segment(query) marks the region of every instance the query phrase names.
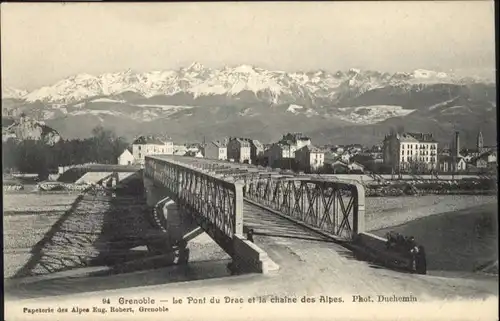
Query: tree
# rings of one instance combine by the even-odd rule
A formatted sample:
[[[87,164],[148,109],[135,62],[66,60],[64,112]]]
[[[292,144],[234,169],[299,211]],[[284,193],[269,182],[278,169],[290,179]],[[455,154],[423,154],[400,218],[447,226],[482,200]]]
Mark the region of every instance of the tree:
[[[128,145],[125,139],[116,136],[113,131],[104,129],[102,126],[98,126],[92,131],[93,137],[85,139],[61,140],[53,146],[48,145],[41,141],[29,140],[18,142],[14,140],[8,140],[2,143],[2,156],[4,169],[15,169],[27,173],[38,173],[42,179],[45,179],[50,171],[56,171],[58,166],[65,166],[75,164],[82,164],[91,162],[106,163],[116,163],[118,157]]]

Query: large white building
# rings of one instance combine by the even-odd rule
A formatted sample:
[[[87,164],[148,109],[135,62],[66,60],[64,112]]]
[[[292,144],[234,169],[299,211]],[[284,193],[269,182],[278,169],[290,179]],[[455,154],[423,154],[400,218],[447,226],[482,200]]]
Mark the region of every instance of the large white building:
[[[205,158],[212,159],[223,160],[227,160],[227,146],[225,142],[215,141],[208,143],[204,148],[204,154]]]
[[[141,136],[136,138],[132,144],[132,153],[137,163],[144,164],[145,156],[152,155],[173,155],[173,141],[164,141],[154,137],[150,136]]]
[[[409,170],[413,168],[426,169],[436,169],[438,164],[437,153],[438,144],[431,134],[421,133],[393,133],[393,134],[386,136],[383,143],[383,152],[384,164],[391,167],[394,171],[403,170]]]

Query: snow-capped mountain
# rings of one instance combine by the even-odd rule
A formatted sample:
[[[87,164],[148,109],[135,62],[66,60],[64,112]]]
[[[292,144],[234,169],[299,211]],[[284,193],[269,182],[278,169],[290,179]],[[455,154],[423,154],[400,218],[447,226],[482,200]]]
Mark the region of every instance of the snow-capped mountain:
[[[193,63],[191,66],[177,70],[159,71],[136,73],[131,70],[115,73],[107,73],[96,76],[85,74],[81,74],[66,78],[50,86],[45,86],[23,95],[17,94],[18,98],[24,97],[29,103],[38,101],[46,103],[68,104],[95,97],[121,94],[125,92],[133,92],[147,98],[160,95],[171,96],[178,94],[186,94],[196,98],[216,95],[220,96],[233,97],[245,92],[251,93],[260,99],[271,104],[302,102],[306,101],[311,104],[322,104],[325,100],[329,102],[341,96],[350,95],[358,95],[370,90],[390,85],[394,86],[411,85],[418,83],[457,83],[461,80],[445,73],[425,70],[416,70],[410,73],[398,73],[392,74],[354,69],[344,72],[329,73],[324,71],[296,72],[271,71],[248,65],[215,69],[208,68],[198,63]]]
[[[27,95],[28,91],[24,90],[17,89],[10,87],[2,87],[2,99],[22,99]]]
[[[397,121],[415,124],[414,131],[427,128],[444,133],[462,127],[476,128],[478,124],[494,120],[496,111],[496,85],[490,82],[474,78],[463,78],[447,73],[421,69],[410,72],[387,73],[353,68],[345,71],[329,72],[323,70],[295,72],[273,71],[249,65],[243,65],[213,69],[194,62],[190,66],[173,70],[137,72],[130,70],[98,75],[81,74],[63,79],[54,84],[28,92],[10,88],[2,88],[2,99],[2,114],[15,118],[23,114],[45,121],[65,137],[80,137],[88,135],[95,124],[101,122],[117,130],[118,134],[128,136],[167,130],[172,136],[184,139],[212,133],[219,135],[247,135],[265,140],[270,137],[278,136],[285,131],[319,131],[317,136],[348,126],[355,126],[350,139],[362,132],[359,128],[369,126],[388,126]],[[444,106],[431,110],[431,106]],[[370,134],[366,139],[376,139]]]

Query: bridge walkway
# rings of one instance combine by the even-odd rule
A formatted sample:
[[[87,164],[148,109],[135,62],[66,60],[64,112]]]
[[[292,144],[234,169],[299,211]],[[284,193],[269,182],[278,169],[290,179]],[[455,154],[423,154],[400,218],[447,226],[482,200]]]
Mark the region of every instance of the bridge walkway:
[[[416,275],[390,270],[373,265],[368,262],[356,259],[351,251],[330,239],[271,212],[249,203],[245,201],[244,210],[244,227],[254,229],[254,243],[267,252],[271,259],[280,265],[280,270],[269,280],[265,281],[270,291],[275,283],[280,286],[273,290],[273,294],[277,292],[284,295],[308,292],[313,293],[337,293],[382,294],[411,294],[423,297],[428,296],[435,298],[476,295],[497,293],[496,284],[490,279],[480,279],[469,277],[458,277],[452,278],[432,275],[432,271],[427,275]]]

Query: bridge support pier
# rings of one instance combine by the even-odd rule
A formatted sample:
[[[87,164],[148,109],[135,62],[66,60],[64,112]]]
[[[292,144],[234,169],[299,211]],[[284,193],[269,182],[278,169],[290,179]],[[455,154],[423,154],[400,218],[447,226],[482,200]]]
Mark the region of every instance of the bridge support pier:
[[[266,274],[275,271],[279,270],[279,266],[269,257],[267,253],[245,237],[241,235],[234,235],[233,244],[234,253],[232,262],[228,265],[228,267],[232,274],[255,273],[262,273]]]
[[[178,161],[146,156],[144,175],[144,187],[148,205],[154,207],[157,213],[165,210],[165,215],[157,215],[158,220],[163,219],[163,224],[158,224],[168,236],[169,243],[172,248],[179,247],[179,261],[183,263],[186,258],[181,256],[182,249],[186,249],[188,241],[205,231],[232,259],[230,268],[233,273],[265,273],[279,269],[264,251],[243,236],[243,184],[232,182],[228,179],[191,165],[186,165]]]
[[[175,202],[169,198],[165,188],[160,186],[156,186],[151,179],[144,177],[144,185],[147,205],[150,207],[154,214],[154,219],[158,229],[164,232],[164,237],[154,241],[149,247],[153,251],[163,253],[177,253],[178,260],[178,264],[187,264],[189,256],[188,242],[204,232],[189,216],[182,212]],[[176,257],[172,256],[172,264]]]

